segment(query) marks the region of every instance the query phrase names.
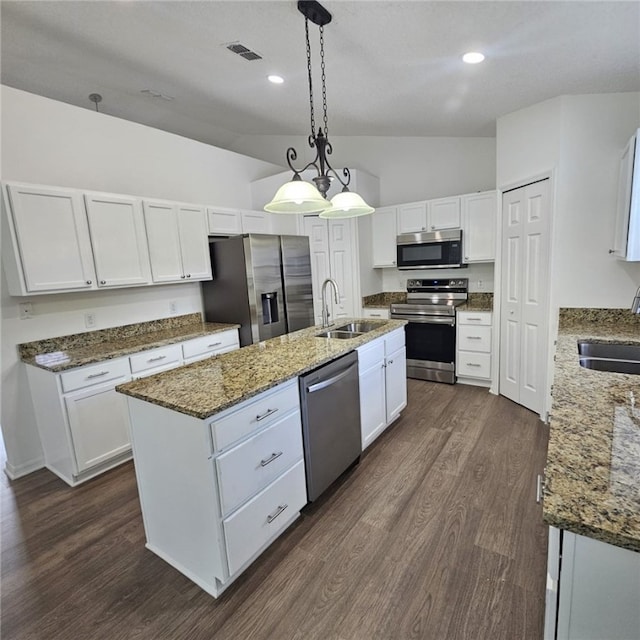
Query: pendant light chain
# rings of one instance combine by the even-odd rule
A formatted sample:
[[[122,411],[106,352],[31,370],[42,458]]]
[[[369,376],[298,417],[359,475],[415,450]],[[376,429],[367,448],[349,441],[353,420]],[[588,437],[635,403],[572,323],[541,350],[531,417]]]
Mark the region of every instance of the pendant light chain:
[[[322,81],[323,114],[324,124],[324,129],[325,137],[328,137],[328,123],[327,110],[326,87],[325,61],[324,58],[324,26],[319,26],[320,38],[320,46],[321,68],[322,73],[321,77]]]
[[[314,105],[313,94],[312,77],[311,54],[311,49],[310,45],[308,19],[305,17],[305,30],[306,42],[307,64],[308,78],[310,107],[310,115],[311,135],[313,139],[315,136],[315,128]]]

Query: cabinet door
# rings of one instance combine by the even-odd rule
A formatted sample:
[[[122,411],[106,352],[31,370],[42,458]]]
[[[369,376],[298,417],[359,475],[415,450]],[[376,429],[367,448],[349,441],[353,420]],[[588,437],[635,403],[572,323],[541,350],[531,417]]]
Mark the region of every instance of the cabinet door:
[[[339,220],[329,220],[328,228],[329,232],[330,264],[331,276],[338,282],[339,294],[339,302],[337,306],[333,297],[333,315],[334,319],[353,317],[355,313],[354,286],[354,277],[353,256],[354,252],[353,241],[354,236],[353,227],[353,219],[341,219]]]
[[[390,207],[388,208],[378,209],[373,213],[372,226],[372,237],[373,267],[392,267],[396,266],[396,247],[397,225],[397,211],[396,207]]]
[[[428,231],[435,231],[445,229],[460,228],[460,197],[455,197],[443,198],[429,201],[429,224]]]
[[[384,429],[387,424],[387,418],[385,396],[385,372],[384,359],[381,360],[359,375],[359,381],[362,449],[364,449],[372,443],[375,439]]]
[[[427,218],[429,206],[429,202],[423,202],[411,203],[398,206],[398,234],[406,233],[427,231]]]
[[[150,269],[143,213],[138,199],[104,194],[86,193],[85,198],[98,284],[103,287],[139,285],[148,283],[150,279]]]
[[[241,215],[242,221],[242,233],[270,233],[270,214],[266,212],[254,211],[243,211]]]
[[[238,235],[242,233],[242,224],[240,211],[228,209],[208,208],[207,211],[209,235]]]
[[[625,259],[627,256],[629,229],[629,217],[632,193],[634,159],[637,144],[636,135],[633,135],[627,144],[621,156],[618,180],[618,190],[614,241],[612,251],[618,258]]]
[[[187,279],[197,280],[210,279],[212,275],[207,232],[207,223],[204,209],[200,207],[192,207],[183,205],[178,207],[178,223],[182,261],[183,273]]]
[[[394,352],[386,358],[385,378],[386,388],[386,412],[387,424],[394,420],[407,403],[406,355],[406,349],[403,347]]]
[[[462,220],[464,259],[465,263],[495,261],[495,244],[497,213],[497,195],[495,191],[491,191],[462,196]]]
[[[153,282],[172,282],[179,281],[183,275],[181,258],[180,241],[176,208],[172,203],[164,203],[144,201],[143,206],[151,269]]]
[[[83,471],[126,452],[131,448],[126,398],[115,391],[113,383],[96,387],[66,396],[65,401],[78,472]],[[123,383],[127,379],[121,379],[118,384]]]
[[[79,192],[55,188],[7,185],[19,254],[27,292],[92,289],[96,286],[89,233],[83,203]]]

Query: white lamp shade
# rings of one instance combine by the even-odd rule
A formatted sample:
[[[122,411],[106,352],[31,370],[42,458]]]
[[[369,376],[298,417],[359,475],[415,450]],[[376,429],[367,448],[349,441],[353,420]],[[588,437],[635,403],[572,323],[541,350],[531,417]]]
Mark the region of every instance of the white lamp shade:
[[[344,191],[335,195],[331,200],[331,206],[320,213],[320,218],[347,218],[365,215],[373,213],[375,209],[367,204],[359,194],[349,191]]]
[[[271,202],[264,206],[264,210],[271,213],[284,214],[317,213],[330,207],[330,203],[325,199],[313,184],[298,179],[286,183],[279,188]]]

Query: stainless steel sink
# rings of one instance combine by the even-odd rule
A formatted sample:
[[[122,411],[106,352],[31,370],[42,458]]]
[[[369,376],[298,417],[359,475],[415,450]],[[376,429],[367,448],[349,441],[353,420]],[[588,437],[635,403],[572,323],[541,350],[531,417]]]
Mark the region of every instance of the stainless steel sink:
[[[581,366],[592,370],[631,374],[640,374],[640,345],[634,344],[616,344],[584,341],[578,343],[579,361]]]
[[[601,358],[640,361],[640,345],[634,344],[616,344],[593,342],[584,341],[578,343],[578,351],[581,356],[592,358]]]
[[[357,333],[366,333],[373,330],[377,329],[382,325],[368,322],[354,322],[336,328],[335,331],[345,331]]]
[[[349,339],[357,337],[363,334],[361,332],[347,331],[337,329],[324,332],[316,335],[316,337],[336,339]]]

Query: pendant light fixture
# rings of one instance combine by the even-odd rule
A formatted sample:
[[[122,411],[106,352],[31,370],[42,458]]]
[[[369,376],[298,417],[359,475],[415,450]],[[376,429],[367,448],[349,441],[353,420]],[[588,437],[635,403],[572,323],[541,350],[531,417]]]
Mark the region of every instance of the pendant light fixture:
[[[309,146],[317,151],[315,158],[301,169],[297,169],[292,165],[297,159],[297,151],[292,147],[288,148],[286,154],[287,164],[294,174],[291,180],[278,189],[272,201],[265,205],[264,210],[271,213],[319,213],[321,218],[341,218],[354,217],[373,213],[374,208],[369,206],[358,194],[348,189],[351,177],[348,167],[342,170],[342,176],[331,167],[327,157],[333,150],[328,138],[328,125],[326,91],[326,80],[324,54],[324,26],[331,21],[332,16],[320,3],[313,0],[299,0],[296,7],[305,17],[305,29],[309,93],[311,134],[308,139]],[[323,111],[323,125],[315,133],[315,120],[312,77],[311,50],[309,36],[309,21],[319,26]],[[333,179],[337,179],[342,186],[342,192],[334,196],[329,203],[325,198]],[[302,180],[301,173],[310,168],[317,170],[317,176],[312,179],[315,184]]]

